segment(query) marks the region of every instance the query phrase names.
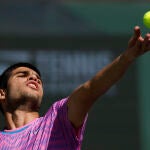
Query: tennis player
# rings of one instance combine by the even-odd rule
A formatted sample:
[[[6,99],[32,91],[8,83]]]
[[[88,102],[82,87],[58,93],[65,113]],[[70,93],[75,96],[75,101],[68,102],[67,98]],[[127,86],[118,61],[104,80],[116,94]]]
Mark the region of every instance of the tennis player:
[[[136,26],[134,29],[134,33],[129,41],[127,49],[120,54],[115,60],[101,70],[92,78],[86,82],[75,89],[67,98],[61,99],[55,102],[48,110],[44,116],[40,117],[39,114],[39,109],[42,101],[43,93],[43,83],[41,79],[41,75],[38,69],[32,65],[28,63],[18,63],[11,66],[5,70],[2,74],[0,78],[0,102],[1,110],[5,118],[5,129],[0,132],[0,150],[80,150],[82,144],[85,127],[89,110],[93,105],[96,100],[102,95],[125,74],[125,73],[134,60],[139,56],[150,50],[150,34],[146,34],[145,37],[141,37],[140,27]]]

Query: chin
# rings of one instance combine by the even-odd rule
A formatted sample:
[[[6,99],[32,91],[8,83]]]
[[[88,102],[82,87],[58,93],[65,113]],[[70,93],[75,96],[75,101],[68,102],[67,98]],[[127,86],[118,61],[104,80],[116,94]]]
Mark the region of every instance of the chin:
[[[41,103],[41,99],[43,99],[37,94],[31,93],[28,93],[24,94],[20,97],[23,97],[21,99],[25,100],[24,101],[32,102],[36,103],[34,102],[39,103]]]

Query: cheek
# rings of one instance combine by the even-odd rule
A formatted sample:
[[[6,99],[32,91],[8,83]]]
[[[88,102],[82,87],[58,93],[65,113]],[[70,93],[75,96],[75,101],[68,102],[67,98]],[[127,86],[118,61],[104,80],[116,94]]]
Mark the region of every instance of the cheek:
[[[19,95],[18,94],[21,89],[21,85],[23,85],[18,81],[10,80],[12,81],[8,82],[8,89],[7,87],[9,96]]]
[[[40,92],[41,97],[43,97],[43,87],[42,89],[41,87]]]
[[[18,91],[19,93],[19,88],[18,87],[14,85],[10,85],[8,88],[8,96],[11,97],[15,97],[13,96],[17,95]]]

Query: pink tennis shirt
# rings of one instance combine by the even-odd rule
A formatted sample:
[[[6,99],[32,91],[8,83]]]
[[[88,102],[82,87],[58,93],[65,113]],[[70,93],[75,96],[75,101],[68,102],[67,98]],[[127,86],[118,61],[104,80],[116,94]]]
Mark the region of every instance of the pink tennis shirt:
[[[36,119],[30,123],[22,127],[15,130],[5,130],[0,132],[0,150],[80,150],[83,138],[83,135],[87,118],[87,116],[82,126],[79,130],[78,135],[68,119],[67,110],[67,98],[65,98],[54,103],[50,108],[46,114],[42,117]]]

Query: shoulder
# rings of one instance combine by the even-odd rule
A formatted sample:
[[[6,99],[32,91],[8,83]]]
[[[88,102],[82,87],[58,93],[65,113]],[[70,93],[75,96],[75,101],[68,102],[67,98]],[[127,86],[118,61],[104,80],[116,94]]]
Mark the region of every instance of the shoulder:
[[[46,114],[45,115],[55,114],[61,111],[67,111],[67,105],[68,97],[61,99],[54,102],[48,110]]]

